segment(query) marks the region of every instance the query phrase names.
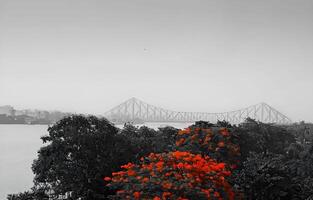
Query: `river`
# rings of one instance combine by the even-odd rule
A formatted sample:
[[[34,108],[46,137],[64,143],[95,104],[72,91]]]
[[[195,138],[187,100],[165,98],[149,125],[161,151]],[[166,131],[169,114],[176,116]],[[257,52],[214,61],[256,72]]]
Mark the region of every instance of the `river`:
[[[34,176],[31,170],[31,166],[33,161],[37,156],[37,152],[43,144],[39,137],[48,134],[47,130],[48,126],[46,125],[6,125],[0,124],[0,199],[6,199],[7,194],[14,193],[22,192],[27,190],[31,188],[33,184],[32,180]],[[152,128],[162,127],[168,125],[173,126],[177,128],[185,128],[190,124],[180,123],[146,123],[145,125]],[[122,126],[118,126],[116,127],[122,128]]]

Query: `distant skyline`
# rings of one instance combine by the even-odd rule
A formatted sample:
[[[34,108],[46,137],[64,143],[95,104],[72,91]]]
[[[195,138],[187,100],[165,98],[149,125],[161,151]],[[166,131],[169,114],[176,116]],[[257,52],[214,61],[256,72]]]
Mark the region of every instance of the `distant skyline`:
[[[243,108],[264,101],[296,122],[302,120],[313,122],[313,0],[267,0],[263,1],[251,0],[192,0],[88,0],[56,0],[52,1],[38,0],[0,0],[0,105],[11,105],[18,109],[27,109],[58,110],[66,112],[101,114],[130,98],[135,97],[150,104],[175,111],[198,112],[224,112]]]

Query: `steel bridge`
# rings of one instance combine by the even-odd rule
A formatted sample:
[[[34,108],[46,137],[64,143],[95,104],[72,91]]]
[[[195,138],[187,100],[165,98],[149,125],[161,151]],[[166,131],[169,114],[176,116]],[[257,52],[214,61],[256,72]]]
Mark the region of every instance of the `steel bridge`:
[[[193,122],[201,120],[206,121],[215,122],[224,120],[229,122],[233,124],[237,124],[243,122],[247,117],[266,123],[288,124],[292,122],[289,118],[272,107],[265,103],[261,103],[237,110],[228,112],[215,113],[199,112],[185,112],[173,111],[154,106],[135,98],[131,98],[110,110],[104,114],[105,117],[114,122],[134,122],[138,121],[145,122]]]

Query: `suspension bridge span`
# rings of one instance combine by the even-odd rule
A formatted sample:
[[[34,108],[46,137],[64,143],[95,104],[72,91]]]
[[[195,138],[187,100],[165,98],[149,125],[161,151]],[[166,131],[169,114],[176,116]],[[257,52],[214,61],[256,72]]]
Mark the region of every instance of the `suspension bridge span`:
[[[114,122],[134,122],[138,121],[145,122],[193,122],[202,120],[205,121],[215,122],[224,120],[229,122],[233,124],[237,124],[243,122],[247,117],[266,123],[288,124],[292,122],[289,118],[272,107],[265,103],[261,103],[237,110],[228,112],[215,113],[199,112],[185,112],[173,111],[151,105],[140,100],[135,98],[131,98],[117,106],[108,111],[104,115],[105,117]]]

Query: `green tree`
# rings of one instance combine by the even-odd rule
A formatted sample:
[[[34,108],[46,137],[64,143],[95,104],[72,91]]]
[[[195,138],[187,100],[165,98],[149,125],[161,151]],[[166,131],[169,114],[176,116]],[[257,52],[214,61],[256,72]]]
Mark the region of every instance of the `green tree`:
[[[85,199],[100,199],[105,197],[109,192],[104,186],[103,177],[110,175],[114,170],[118,170],[120,165],[124,164],[134,159],[131,142],[127,138],[122,135],[118,134],[118,130],[115,126],[105,119],[92,116],[85,117],[80,115],[74,115],[63,119],[48,129],[49,135],[42,137],[43,142],[47,144],[39,150],[38,157],[34,162],[32,168],[35,175],[34,182],[36,187],[44,187],[52,193],[50,196],[56,200],[60,194],[61,196],[69,192],[74,199],[80,198]]]
[[[269,154],[267,153],[282,154],[286,154],[289,145],[296,142],[295,137],[292,132],[288,131],[285,127],[274,124],[268,124],[256,121],[252,119],[248,118],[245,122],[234,128],[233,132],[239,136],[239,141],[242,161],[245,161],[251,152]]]
[[[145,126],[136,127],[131,124],[125,124],[124,128],[120,132],[120,134],[128,138],[131,142],[133,146],[133,151],[138,161],[141,157],[146,156],[152,152],[157,153],[172,151],[175,147],[175,142],[178,130],[178,129],[169,126],[161,128],[157,130],[152,129]]]
[[[43,188],[38,188],[34,187],[29,191],[23,192],[16,194],[11,194],[7,196],[7,200],[49,200],[49,196],[48,196]]]

